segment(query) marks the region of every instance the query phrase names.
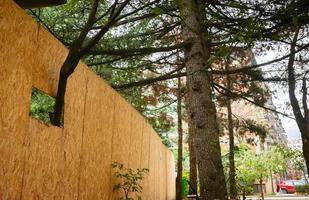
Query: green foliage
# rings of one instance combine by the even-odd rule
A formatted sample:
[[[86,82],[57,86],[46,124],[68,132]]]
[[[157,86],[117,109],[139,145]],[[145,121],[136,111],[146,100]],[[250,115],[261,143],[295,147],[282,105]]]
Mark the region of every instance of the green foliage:
[[[258,177],[258,175],[255,170],[255,159],[254,161],[255,156],[253,152],[244,145],[241,145],[239,149],[235,152],[235,162],[236,170],[238,185],[240,191],[244,191],[247,193],[251,193],[253,190],[253,184]]]
[[[252,187],[254,182],[258,180],[266,180],[271,174],[271,172],[281,172],[286,170],[287,166],[284,158],[284,154],[282,152],[280,148],[274,147],[270,150],[259,154],[255,154],[255,152],[244,145],[240,145],[239,149],[235,152],[235,161],[237,177],[239,187],[241,191],[248,193],[252,192]]]
[[[173,146],[173,142],[170,137],[170,133],[171,134],[176,131],[175,127],[175,123],[173,118],[171,114],[170,113],[174,112],[174,111],[168,108],[165,108],[165,109],[157,111],[147,112],[142,113],[148,118],[148,121],[152,126],[161,138],[164,145],[168,146],[166,147],[171,147]]]
[[[112,167],[116,170],[115,174],[118,179],[120,179],[118,183],[113,187],[113,191],[117,191],[122,190],[124,193],[124,197],[121,197],[120,200],[134,200],[134,198],[130,197],[132,193],[135,194],[136,198],[140,200],[141,198],[139,194],[141,193],[143,188],[142,187],[140,183],[144,177],[149,171],[149,169],[145,168],[139,169],[139,168],[135,170],[131,168],[125,168],[123,164],[116,162],[112,162]]]
[[[122,12],[122,16],[127,16],[122,19],[124,23],[113,26],[112,31],[108,31],[95,46],[92,50],[102,50],[107,51],[122,50],[122,52],[114,54],[104,53],[97,55],[88,54],[83,56],[83,61],[98,75],[113,85],[120,85],[163,74],[167,71],[174,69],[175,52],[161,52],[156,54],[152,54],[141,52],[135,52],[134,49],[167,46],[174,44],[174,38],[166,35],[170,30],[169,27],[175,27],[175,23],[177,19],[166,15],[166,10],[175,6],[170,2],[156,2],[151,0],[139,1],[132,0],[125,7]],[[69,0],[67,4],[61,6],[31,10],[29,13],[42,23],[65,45],[70,48],[84,27],[89,16],[93,1]],[[171,127],[175,125],[172,118],[162,109],[159,111],[152,111],[162,104],[168,104],[174,97],[167,84],[157,84],[146,88],[136,87],[120,90],[121,95],[146,117],[150,123],[159,134],[167,146],[172,146],[167,134],[171,131]],[[91,40],[95,32],[99,31],[98,27],[104,26],[109,17],[109,14],[105,15],[110,10],[112,2],[101,0],[96,15],[99,20],[93,26],[93,28],[85,39],[84,44]],[[154,16],[142,18],[150,13],[154,13]],[[139,20],[129,20],[141,17]],[[165,28],[167,32],[164,32]]]
[[[295,188],[296,192],[302,194],[309,195],[309,184],[305,184],[307,185],[301,185],[295,186]]]
[[[292,167],[296,170],[303,170],[305,167],[305,161],[303,156],[303,152],[298,150],[286,149],[281,150],[283,151],[284,155],[289,162]]]
[[[250,119],[236,119],[234,122],[234,126],[237,130],[237,132],[241,135],[242,135],[249,131],[249,132],[253,133],[261,138],[261,140],[263,143],[267,135],[268,131],[266,127],[262,124],[254,120]]]
[[[277,146],[273,146],[269,151],[265,153],[267,164],[270,170],[271,170],[276,173],[285,172],[288,166],[287,165],[286,159],[284,153],[281,148]]]
[[[184,198],[188,195],[189,191],[189,187],[188,183],[189,179],[189,172],[183,172],[182,177],[182,182],[181,180],[182,188],[182,197]]]
[[[30,116],[31,116],[40,120],[46,123],[50,123],[50,113],[53,113],[54,110],[55,98],[52,97],[37,89],[38,88],[33,88],[32,91],[31,101],[30,108]]]

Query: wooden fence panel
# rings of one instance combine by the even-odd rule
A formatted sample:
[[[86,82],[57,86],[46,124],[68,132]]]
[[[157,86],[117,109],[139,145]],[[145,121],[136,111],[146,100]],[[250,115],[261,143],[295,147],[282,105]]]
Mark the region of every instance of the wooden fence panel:
[[[99,77],[93,74],[88,73],[87,76],[91,81],[88,82],[86,97],[86,102],[84,122],[84,131],[83,136],[81,169],[80,170],[81,175],[79,186],[80,199],[108,199],[110,195],[110,173],[111,165],[112,143],[113,126],[114,116],[114,98],[115,96],[111,89],[105,84],[103,84]]]
[[[61,182],[62,174],[62,169],[61,165],[63,164],[61,147],[62,139],[62,129],[57,127],[49,127],[35,119],[30,119],[29,134],[26,144],[27,145],[25,169],[23,177],[23,184],[22,199],[26,200],[33,199],[45,199],[43,200],[61,199],[62,193],[62,186]]]
[[[158,179],[159,179],[158,168],[157,166],[159,161],[159,153],[157,145],[157,139],[156,135],[154,135],[152,130],[150,130],[150,151],[149,160],[150,158],[149,167],[149,179],[150,185],[149,192],[149,199],[152,200],[157,200],[158,194],[157,195],[159,184],[150,184],[152,183],[157,183]]]
[[[86,89],[88,81],[86,74],[88,70],[80,64],[75,71],[73,75],[69,78],[68,83],[65,99],[64,121],[63,136],[63,155],[64,159],[63,164],[63,179],[62,177],[63,187],[64,199],[69,200],[74,200],[78,199],[79,186],[80,172],[80,167],[82,154],[81,149],[82,143],[83,127],[84,123],[85,105]]]
[[[128,106],[128,103],[118,95],[115,95],[114,108],[114,117],[115,115],[113,126],[112,150],[112,158],[111,162],[118,162],[124,164],[126,167],[129,164],[131,131],[132,113],[132,108]],[[115,171],[113,168],[110,175],[111,179],[110,191],[112,191],[114,186],[119,182],[115,176]],[[122,191],[120,192],[113,192],[110,199],[117,199],[122,195]]]
[[[39,25],[11,0],[1,0],[0,5],[0,129],[0,199],[64,199],[68,200],[91,199],[116,199],[123,193],[113,193],[112,188],[117,182],[114,172],[111,168],[111,162],[116,161],[122,163],[127,167],[138,168],[150,168],[149,176],[146,176],[142,183],[144,188],[143,199],[174,199],[174,192],[171,188],[174,182],[171,178],[174,171],[173,159],[171,155],[163,152],[169,151],[162,144],[157,134],[140,114],[127,102],[101,79],[95,75],[81,62],[73,74],[69,79],[65,98],[64,119],[64,127],[47,126],[30,117],[29,112],[32,87],[36,87],[51,95],[55,95],[60,68],[68,52],[65,47],[41,26]]]
[[[165,168],[165,163],[163,163],[163,162],[165,155],[164,155],[162,150],[161,147],[163,147],[160,137],[156,136],[158,135],[156,133],[155,137],[156,155],[156,159],[155,157],[156,163],[155,167],[156,173],[156,177],[155,182],[158,183],[156,189],[155,195],[157,200],[164,200],[165,198],[165,191],[162,189],[165,188],[165,178],[164,174]]]
[[[150,138],[151,134],[150,129],[151,131],[149,124],[147,124],[146,120],[143,120],[143,136],[141,139],[142,145],[141,158],[140,167],[143,168],[148,168],[149,170],[150,154]],[[148,173],[145,177],[142,182],[143,191],[142,195],[142,199],[149,199],[150,193],[150,187],[152,187],[151,183],[150,182],[149,173],[151,172],[148,172]]]
[[[130,144],[131,150],[130,148],[129,162],[128,166],[131,168],[138,168],[142,167],[140,165],[142,146],[142,142],[144,127],[144,119],[137,111],[132,109],[131,133]]]
[[[166,191],[167,191],[166,195],[166,199],[173,199],[175,198],[176,190],[176,180],[175,165],[175,161],[173,157],[172,152],[167,149],[166,150],[166,159],[167,157],[166,166],[167,171],[166,180]]]
[[[160,170],[161,178],[159,182],[160,186],[160,199],[165,200],[167,200],[166,199],[167,193],[166,195],[167,179],[166,181],[167,176],[166,161],[167,163],[166,156],[166,150],[164,144],[162,144],[161,140],[159,140],[160,160],[160,167],[159,165]]]
[[[27,60],[34,47],[32,44],[34,38],[30,36],[36,33],[29,24],[34,24],[31,19],[23,19],[24,14],[20,14],[21,10],[18,6],[10,4],[10,0],[2,0],[0,3],[0,181],[0,196],[4,199],[20,199],[21,197],[23,170],[24,167],[25,149],[24,141],[28,131],[29,121],[28,113],[31,93],[30,71],[32,64],[31,60]],[[26,31],[29,35],[25,35]]]
[[[56,96],[57,86],[58,86],[59,72],[62,65],[67,55],[67,51],[65,47],[61,45],[56,45],[60,42],[58,40],[52,37],[48,37],[49,33],[45,31],[42,27],[35,25],[38,32],[36,35],[36,41],[35,43],[37,47],[37,51],[32,53],[37,54],[32,58],[36,60],[32,68],[32,74],[34,74],[33,79],[33,84],[43,91],[52,96]]]

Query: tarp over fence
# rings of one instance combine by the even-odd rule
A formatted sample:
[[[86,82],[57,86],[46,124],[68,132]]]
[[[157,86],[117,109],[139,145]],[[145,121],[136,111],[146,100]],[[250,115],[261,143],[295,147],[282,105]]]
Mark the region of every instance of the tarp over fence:
[[[37,199],[65,199],[69,200],[80,199],[116,199],[119,195],[111,191],[116,180],[111,165],[114,160],[133,168],[142,167],[149,168],[150,172],[143,182],[143,199],[152,199],[156,200],[165,199],[174,199],[175,189],[174,162],[172,154],[162,143],[159,137],[141,115],[106,83],[88,69],[83,63],[79,63],[75,72],[69,79],[66,97],[64,127],[62,128],[46,125],[28,116],[29,112],[32,87],[35,87],[53,96],[55,96],[59,70],[68,52],[65,47],[43,28],[39,25],[11,0],[0,0],[0,7],[0,199],[22,199],[26,200]]]

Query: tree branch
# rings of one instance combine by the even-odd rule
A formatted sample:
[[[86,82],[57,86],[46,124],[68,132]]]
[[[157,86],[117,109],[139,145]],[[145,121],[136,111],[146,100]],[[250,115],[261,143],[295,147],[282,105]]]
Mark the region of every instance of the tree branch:
[[[91,50],[86,53],[89,55],[112,55],[117,56],[136,55],[141,55],[154,53],[161,52],[166,52],[183,48],[184,47],[188,44],[186,43],[181,43],[173,46],[163,47],[153,47],[139,48],[133,49],[135,48],[129,49],[109,49],[95,50]]]
[[[81,47],[83,42],[85,39],[88,33],[91,29],[91,28],[95,22],[96,15],[99,3],[99,0],[94,0],[89,16],[87,21],[84,27],[81,32],[77,38],[73,43],[73,47],[75,46],[77,48]]]
[[[143,86],[148,85],[155,82],[162,81],[174,78],[177,78],[185,75],[185,73],[181,73],[173,74],[176,72],[182,69],[185,66],[182,66],[164,75],[158,77],[146,79],[138,81],[125,84],[121,85],[112,85],[113,88],[118,90],[127,89],[132,87]]]
[[[126,0],[120,5],[118,9],[116,8],[115,7],[115,11],[112,9],[110,17],[107,22],[100,30],[81,50],[82,54],[86,54],[92,47],[98,43],[105,34],[105,33],[109,31],[109,30],[117,21],[117,19],[116,19],[120,14],[121,12],[124,8],[130,1],[131,0]]]
[[[306,76],[306,72],[305,75],[303,78],[302,89],[303,95],[302,100],[304,112],[304,116],[305,120],[309,120],[309,111],[307,101],[307,86],[306,81],[307,83]]]
[[[65,45],[68,46],[70,46],[73,45],[65,41],[58,37],[58,35],[56,35],[48,25],[42,20],[40,16],[35,13],[32,9],[29,9],[29,10],[34,17],[47,29],[50,34],[51,32],[51,34]]]
[[[266,110],[276,113],[289,118],[292,119],[296,119],[286,114],[271,108],[269,108],[265,106],[259,104],[248,98],[233,92],[222,86],[218,84],[214,83],[215,87],[215,88],[219,93],[224,95],[227,96],[234,97],[238,97],[251,103]],[[218,88],[222,89],[223,90],[227,92],[221,92]]]
[[[291,104],[297,123],[301,123],[303,121],[303,117],[301,111],[298,100],[295,93],[296,86],[295,73],[294,67],[295,55],[295,48],[297,41],[298,36],[300,28],[301,27],[298,27],[295,32],[293,38],[290,49],[290,55],[289,57],[287,69],[288,69],[288,81],[289,95]]]
[[[286,55],[276,59],[262,63],[261,64],[248,66],[236,69],[227,71],[223,71],[213,70],[212,73],[215,74],[232,74],[245,72],[250,70],[264,66],[278,62],[283,60],[287,58],[290,58],[291,56],[295,57],[295,54],[309,47],[309,43],[296,50]]]

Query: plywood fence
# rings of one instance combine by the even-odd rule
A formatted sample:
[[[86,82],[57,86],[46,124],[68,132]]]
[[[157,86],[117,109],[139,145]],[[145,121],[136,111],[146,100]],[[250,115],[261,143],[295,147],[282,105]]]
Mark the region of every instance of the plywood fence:
[[[161,200],[166,199],[174,199],[175,190],[174,163],[172,154],[161,142],[159,137],[140,114],[102,80],[88,69],[83,63],[79,63],[76,71],[69,80],[66,97],[64,127],[62,128],[46,125],[29,116],[29,111],[32,87],[36,87],[53,96],[55,95],[59,70],[68,52],[56,39],[39,25],[11,0],[0,0],[0,199],[12,200],[53,199],[65,199],[69,200],[82,199],[94,200],[99,199],[118,199],[120,194],[111,192],[116,180],[110,163],[117,161],[134,168],[143,167],[149,168],[150,172],[143,181],[143,199]]]

